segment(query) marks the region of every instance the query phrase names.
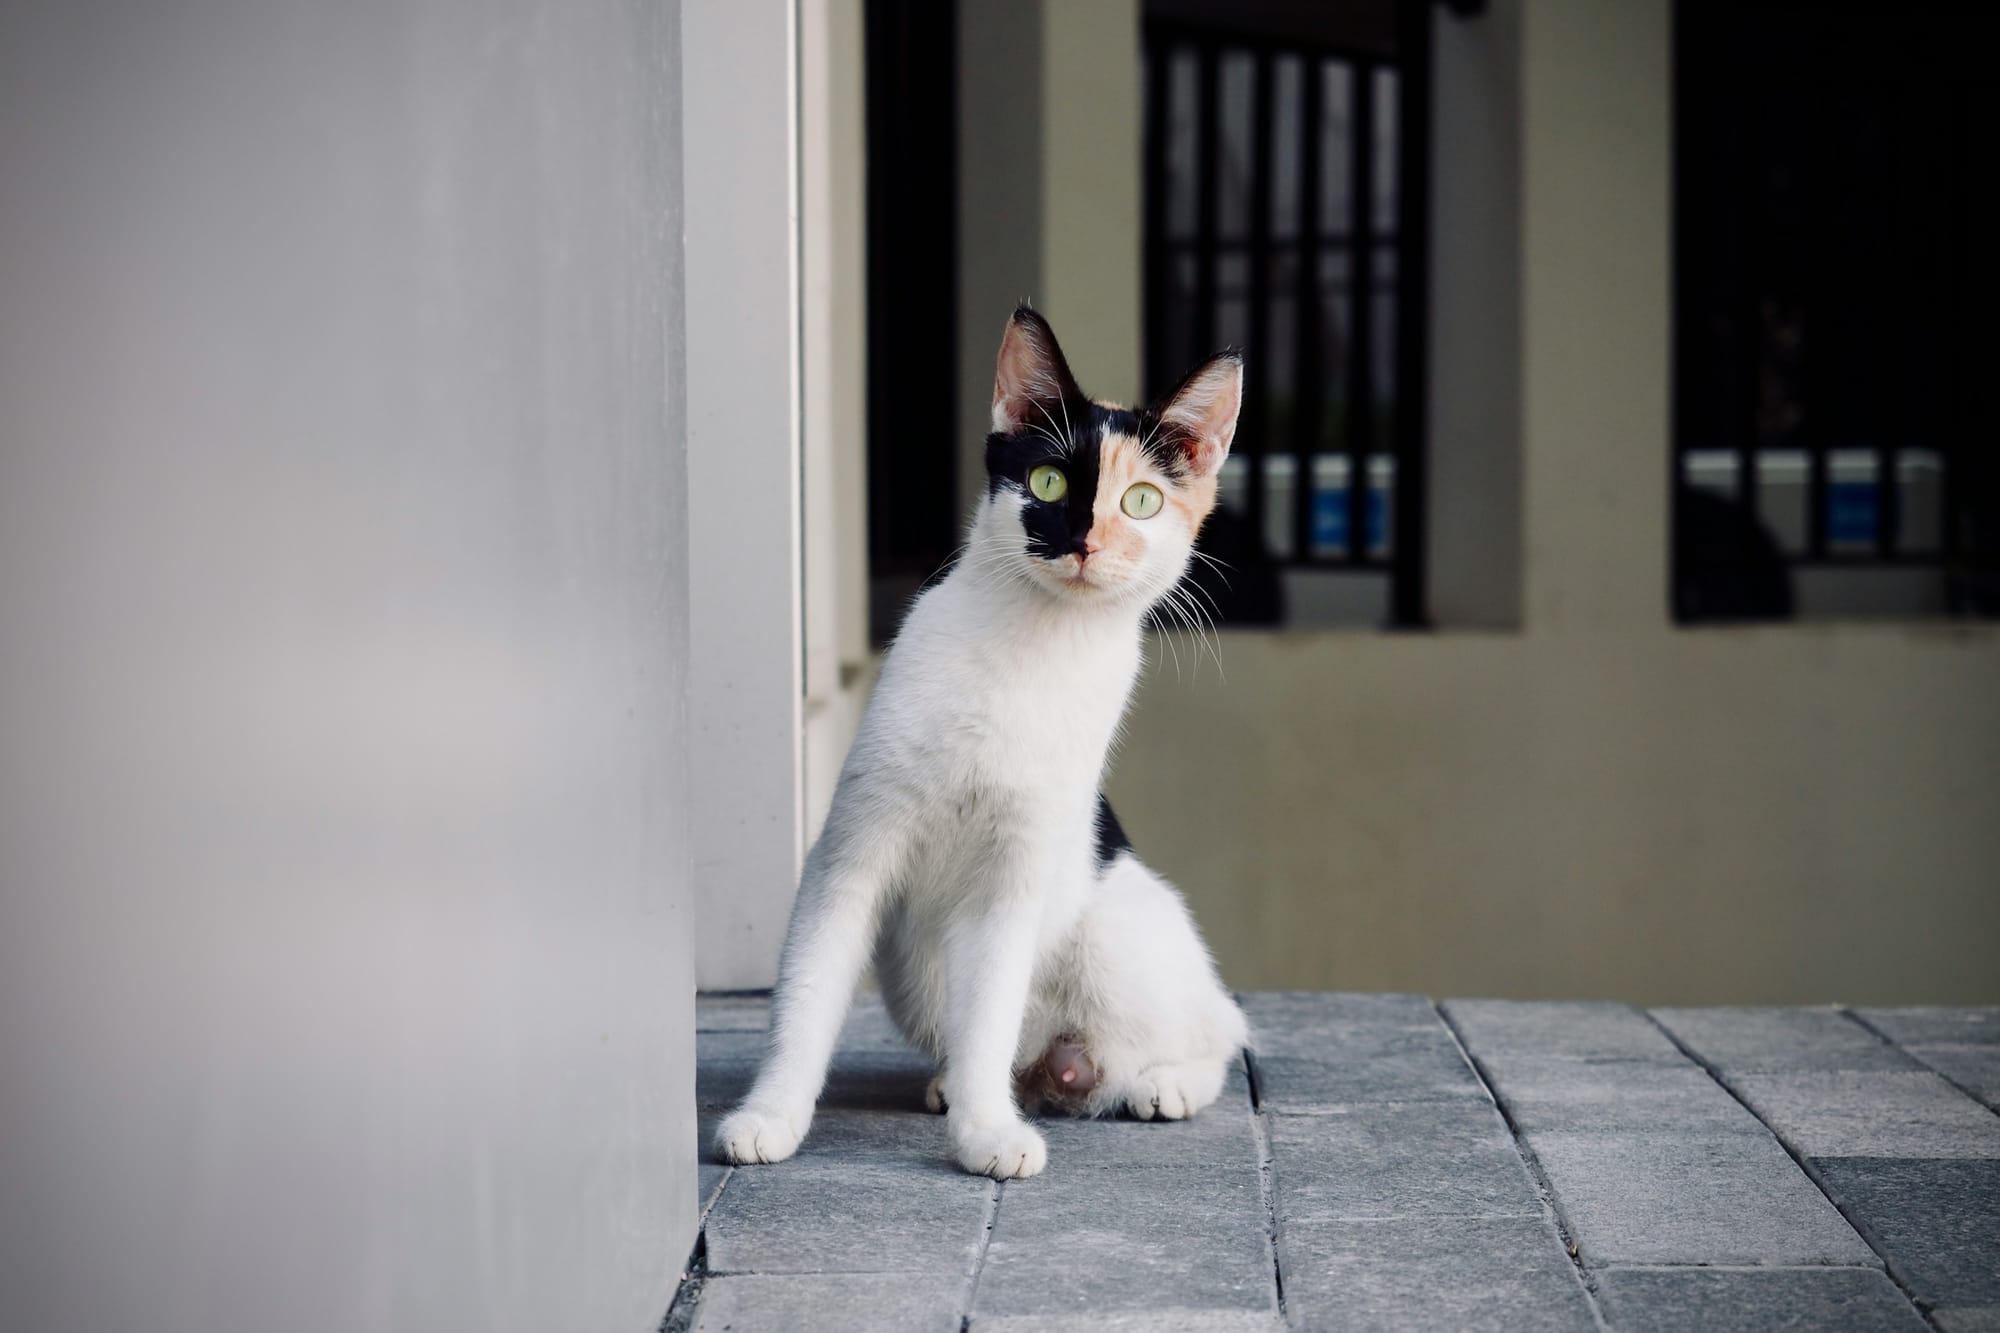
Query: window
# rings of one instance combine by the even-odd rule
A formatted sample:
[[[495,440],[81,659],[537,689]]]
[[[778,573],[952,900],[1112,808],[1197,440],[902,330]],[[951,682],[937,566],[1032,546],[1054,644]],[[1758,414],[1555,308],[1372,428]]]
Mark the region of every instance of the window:
[[[1228,620],[1422,624],[1422,477],[1428,5],[1403,5],[1370,32],[1238,32],[1187,19],[1188,12],[1220,6],[1152,5],[1145,34],[1146,369],[1149,395],[1164,395],[1203,355],[1228,344],[1246,351],[1246,395],[1235,446],[1222,474],[1222,501],[1202,544],[1231,568],[1201,578]]]
[[[1994,614],[2000,607],[1993,426],[1983,399],[1996,288],[1990,243],[1972,205],[1994,126],[1986,70],[1994,20],[1956,6],[1681,3],[1676,14],[1676,289],[1674,614],[1682,620],[1923,613]]]

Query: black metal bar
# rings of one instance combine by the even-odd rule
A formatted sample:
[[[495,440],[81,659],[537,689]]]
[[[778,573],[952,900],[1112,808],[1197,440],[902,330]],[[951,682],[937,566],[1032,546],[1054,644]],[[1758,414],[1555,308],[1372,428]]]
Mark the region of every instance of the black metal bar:
[[[1196,356],[1214,351],[1216,291],[1216,271],[1218,120],[1218,47],[1210,41],[1199,45],[1197,173],[1197,271],[1193,331]]]
[[[1366,527],[1367,459],[1374,428],[1374,386],[1372,377],[1374,265],[1374,64],[1358,63],[1353,68],[1350,97],[1352,134],[1350,198],[1350,315],[1346,429],[1348,466],[1347,515],[1349,563],[1360,565],[1369,561]]]
[[[1902,494],[1902,476],[1898,476],[1898,450],[1891,444],[1885,444],[1876,450],[1876,556],[1886,559],[1896,553],[1898,526],[1902,520],[1902,506],[1897,502]]]
[[[1166,277],[1169,247],[1166,235],[1166,142],[1170,97],[1171,45],[1149,37],[1143,49],[1146,74],[1146,114],[1144,205],[1146,212],[1144,247],[1145,282],[1144,303],[1145,328],[1156,330],[1165,327],[1168,306]],[[1146,348],[1147,397],[1166,393],[1171,368],[1163,368],[1166,351],[1164,338],[1148,337]]]
[[[1895,553],[1899,536],[1900,506],[1899,450],[1892,445],[1884,444],[1875,450],[1877,455],[1876,512],[1876,555],[1886,560]]]
[[[1800,352],[1800,379],[1805,405],[1799,432],[1808,455],[1809,554],[1817,559],[1828,556],[1830,439],[1822,415],[1812,406],[1832,401],[1827,380],[1828,358],[1817,354],[1815,311],[1809,305],[1805,311],[1805,335]],[[1752,281],[1745,284],[1744,297],[1755,312],[1760,280],[1773,274],[1772,235],[1776,228],[1769,202],[1771,186],[1763,180],[1751,180],[1760,204],[1753,231],[1757,245]],[[1805,181],[1808,216],[1821,217],[1836,215],[1838,210],[1825,210],[1821,190],[1826,180],[1825,153],[1817,142],[1808,148]],[[1810,274],[1826,273],[1826,226],[1809,229],[1806,264]],[[1745,70],[1741,76],[1752,90],[1748,96],[1769,99],[1792,95],[1789,90],[1770,90],[1757,81],[1755,71]],[[1760,379],[1752,376],[1751,387],[1753,422]],[[1759,124],[1772,115],[1769,106],[1756,107]],[[1761,349],[1766,333],[1759,321],[1756,338]]]
[[[1321,442],[1324,362],[1321,337],[1323,311],[1319,282],[1320,234],[1319,208],[1321,147],[1319,133],[1326,62],[1310,58],[1303,64],[1299,179],[1298,262],[1295,293],[1294,349],[1295,381],[1292,451],[1294,456],[1293,501],[1293,560],[1304,560],[1311,556],[1313,458]]]
[[[1734,196],[1752,201],[1740,239],[1734,239],[1731,270],[1736,321],[1740,334],[1734,445],[1736,498],[1747,520],[1739,528],[1746,543],[1760,513],[1756,488],[1756,449],[1760,439],[1760,412],[1767,335],[1759,292],[1771,269],[1769,231],[1771,227],[1770,185],[1757,170],[1748,132],[1731,128],[1724,132]],[[1725,44],[1728,94],[1735,104],[1723,113],[1740,126],[1763,124],[1767,110],[1754,104],[1755,86],[1738,73],[1746,57],[1733,44]],[[1817,479],[1809,484],[1808,540],[1814,553],[1824,553],[1824,489],[1818,456],[1808,440],[1809,465]],[[1753,555],[1746,545],[1736,553],[1739,564],[1746,567]]]
[[[1394,508],[1391,530],[1391,620],[1397,627],[1417,628],[1427,625],[1425,504],[1427,431],[1431,108],[1433,14],[1429,0],[1402,0],[1398,14],[1399,91],[1397,189],[1397,329]]]
[[[1271,149],[1274,109],[1272,60],[1268,49],[1258,48],[1253,57],[1253,132],[1248,263],[1249,296],[1244,398],[1250,429],[1237,437],[1247,445],[1246,521],[1253,541],[1262,547],[1267,500],[1264,467],[1269,421],[1268,299],[1271,238]]]

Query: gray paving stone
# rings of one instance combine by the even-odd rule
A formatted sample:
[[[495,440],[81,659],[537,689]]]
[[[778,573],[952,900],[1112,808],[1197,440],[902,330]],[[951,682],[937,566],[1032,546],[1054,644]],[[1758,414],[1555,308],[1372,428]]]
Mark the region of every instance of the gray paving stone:
[[[836,1054],[819,1106],[898,1110],[922,1109],[924,1093],[933,1072],[928,1060],[916,1052],[899,1046],[843,1051]],[[696,1076],[697,1105],[705,1109],[737,1105],[754,1081],[758,1060],[735,1055],[727,1058],[699,1055]]]
[[[771,1166],[738,1168],[709,1216],[706,1229],[709,1270],[712,1274],[874,1272],[969,1273],[983,1235],[993,1182],[969,1175],[944,1162],[893,1164],[795,1160]]]
[[[1609,1269],[1597,1274],[1599,1296],[1608,1324],[1624,1333],[1674,1333],[1697,1329],[1707,1333],[1774,1333],[1780,1330],[1839,1330],[1843,1333],[1923,1333],[1925,1322],[1901,1291],[1880,1270],[1854,1268],[1718,1269],[1712,1268]]]
[[[1936,1325],[1946,1333],[2000,1333],[2000,1305],[1934,1309],[1931,1316]]]
[[[1306,1224],[1281,1228],[1280,1243],[1288,1313],[1292,1327],[1302,1330],[1382,1329],[1527,1330],[1594,1330],[1597,1326],[1586,1294],[1552,1227],[1542,1217],[1487,1219],[1446,1218]]]
[[[1499,1113],[1489,1105],[1459,1102],[1409,1105],[1372,1105],[1316,1116],[1267,1116],[1265,1122],[1271,1150],[1274,1196],[1280,1228],[1312,1221],[1410,1218],[1428,1216],[1543,1216],[1541,1201]]]
[[[767,997],[727,995],[713,1000],[703,996],[697,1003],[697,1050],[728,1058],[761,1056],[768,1027],[769,1002]],[[861,1050],[879,1047],[909,1048],[877,996],[860,995],[849,1010],[836,1045],[836,1050]]]
[[[787,1333],[805,1329],[829,1333],[957,1333],[962,1323],[967,1277],[905,1273],[756,1275],[714,1277],[705,1281],[693,1328],[695,1333]]]
[[[1534,1056],[1494,1057],[1484,1068],[1494,1092],[1521,1133],[1647,1131],[1687,1135],[1766,1134],[1761,1123],[1707,1073],[1676,1053],[1677,1064],[1583,1062]]]
[[[1314,1034],[1360,1026],[1421,1027],[1437,1023],[1436,1009],[1426,996],[1408,994],[1268,991],[1241,993],[1237,997],[1254,1030],[1256,1049],[1283,1054],[1286,1044],[1297,1039],[1314,1045]]]
[[[2000,1160],[1833,1159],[1818,1161],[1815,1166],[1829,1193],[1866,1233],[1897,1276],[1921,1302],[1943,1309],[2000,1305]]]
[[[874,1108],[868,1109],[823,1105],[816,1112],[810,1128],[792,1161],[851,1162],[873,1164],[908,1162],[923,1164],[950,1162],[953,1156],[944,1117],[922,1110]],[[724,1107],[703,1108],[698,1117],[698,1134],[705,1153],[711,1151],[717,1125],[727,1112]]]
[[[1057,1170],[1003,1187],[986,1260],[974,1292],[974,1315],[980,1317],[1204,1310],[1275,1311],[1275,1286],[1264,1204],[1255,1166],[1236,1173],[1210,1172]]]
[[[1474,1056],[1483,1061],[1490,1056],[1530,1056],[1581,1061],[1646,1061],[1678,1065],[1686,1060],[1674,1043],[1640,1012],[1628,1005],[1604,1002],[1559,1002],[1488,1000],[1451,1000],[1440,1006]]]
[[[696,1035],[697,1064],[748,1063],[753,1065],[761,1059],[765,1050],[765,1037],[763,1031],[733,1030],[698,1031]]]
[[[768,992],[705,993],[696,997],[696,1032],[743,1031],[762,1033],[768,1029],[770,999]]]
[[[1430,1002],[1422,996],[1271,992],[1240,995],[1257,1033],[1253,1065],[1260,1107],[1297,1114],[1360,1102],[1431,1101],[1462,1097],[1484,1099],[1486,1094]]]
[[[1052,1170],[1057,1166],[1107,1168],[1256,1169],[1260,1154],[1247,1101],[1232,1099],[1226,1093],[1218,1102],[1185,1121],[1140,1121],[1126,1118],[1080,1119],[1064,1117],[1041,1118],[1036,1121],[1048,1145]]]
[[[1707,1138],[1659,1134],[1551,1133],[1526,1137],[1555,1193],[1557,1204],[1588,1265],[1657,1264],[1871,1265],[1878,1261],[1774,1138],[1744,1135]]]
[[[1891,1040],[1903,1045],[1924,1044],[2000,1044],[2000,1006],[1968,1007],[1911,1006],[1890,1008],[1878,1007],[1857,1008],[1855,1013]]]
[[[1295,1042],[1282,1052],[1253,1057],[1260,1106],[1269,1112],[1304,1113],[1369,1102],[1417,1102],[1468,1099],[1487,1104],[1489,1097],[1448,1031],[1440,1024],[1409,1028],[1364,1026],[1323,1034],[1324,1044],[1314,1049]]]
[[[1757,1113],[1795,1151],[1807,1157],[2000,1157],[2000,1117],[1932,1072],[1899,1073],[1843,1072],[1737,1076],[1731,1083]]]
[[[1165,1309],[1123,1314],[1074,1313],[1062,1315],[1039,1315],[977,1318],[971,1321],[972,1333],[1285,1333],[1285,1323],[1276,1312]]]
[[[1837,1009],[1821,1007],[1794,1008],[1665,1008],[1652,1011],[1655,1017],[1701,1059],[1726,1074],[1815,1071],[1885,1071],[1917,1068],[1913,1060]]]
[[[732,1169],[728,1166],[702,1160],[698,1166],[697,1195],[697,1218],[703,1219],[719,1196]],[[711,1139],[712,1133],[707,1126],[703,1126],[700,1142],[705,1146]]]
[[[1918,1060],[1946,1077],[1990,1108],[2000,1110],[2000,1044],[1932,1044],[1907,1047]]]

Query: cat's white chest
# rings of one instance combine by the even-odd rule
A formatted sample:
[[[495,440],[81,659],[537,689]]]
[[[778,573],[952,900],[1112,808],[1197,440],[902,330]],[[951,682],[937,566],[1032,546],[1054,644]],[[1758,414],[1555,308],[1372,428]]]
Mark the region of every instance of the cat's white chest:
[[[928,788],[973,786],[989,791],[1040,794],[1054,800],[1093,799],[1106,754],[1137,673],[1141,653],[1136,623],[1025,619],[1016,623],[947,585],[907,628],[879,697],[892,715],[880,719],[897,733],[901,752]]]

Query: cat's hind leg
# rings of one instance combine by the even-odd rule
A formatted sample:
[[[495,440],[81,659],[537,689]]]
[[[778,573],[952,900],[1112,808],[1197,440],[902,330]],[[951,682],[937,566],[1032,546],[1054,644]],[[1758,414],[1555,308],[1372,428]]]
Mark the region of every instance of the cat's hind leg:
[[[1141,1119],[1184,1119],[1214,1102],[1221,1093],[1229,1065],[1249,1042],[1248,1023],[1221,980],[1179,893],[1126,850],[1101,872],[1090,903],[1079,922],[1070,966],[1084,973],[1064,987],[1080,1002],[1079,1029],[1101,1073],[1098,1084],[1078,1110],[1099,1115],[1124,1111]]]
[[[1139,1119],[1181,1120],[1187,1118],[1216,1101],[1225,1082],[1226,1062],[1220,1059],[1198,1059],[1150,1066],[1131,1076],[1119,1092],[1123,1108]]]

